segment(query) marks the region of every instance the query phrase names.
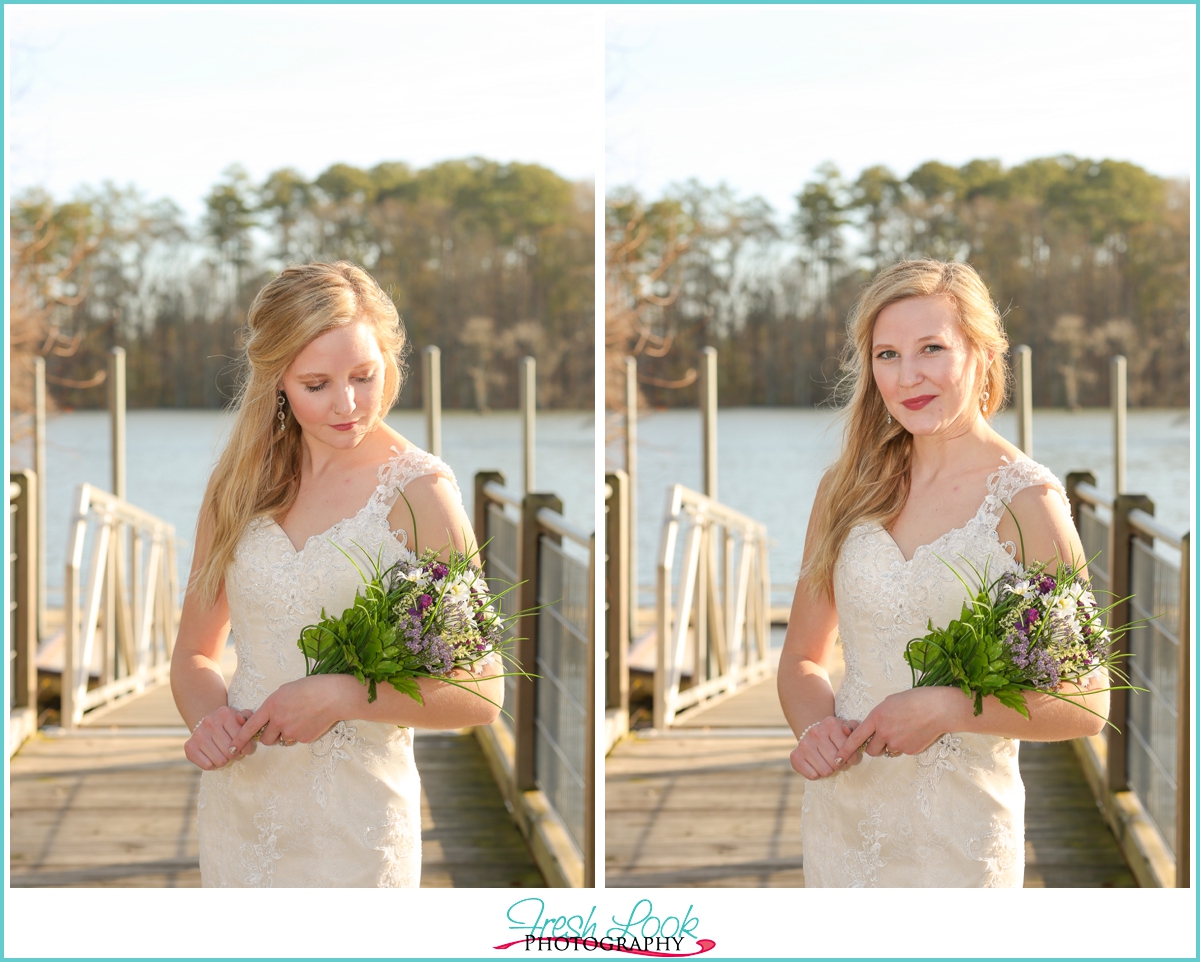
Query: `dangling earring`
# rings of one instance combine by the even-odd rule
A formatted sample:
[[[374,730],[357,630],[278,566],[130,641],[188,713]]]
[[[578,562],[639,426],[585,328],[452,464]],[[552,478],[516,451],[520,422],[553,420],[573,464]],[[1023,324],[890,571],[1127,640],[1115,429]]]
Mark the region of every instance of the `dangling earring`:
[[[985,389],[981,397],[981,408],[986,410],[986,405],[988,400],[990,396],[990,392]]]
[[[286,401],[286,395],[281,391],[278,396],[277,405],[278,411],[277,415],[279,422],[279,431],[282,432],[286,429],[286,417],[284,409]]]
[[[887,417],[886,422],[889,426],[892,422],[892,417],[889,410],[887,414]]]

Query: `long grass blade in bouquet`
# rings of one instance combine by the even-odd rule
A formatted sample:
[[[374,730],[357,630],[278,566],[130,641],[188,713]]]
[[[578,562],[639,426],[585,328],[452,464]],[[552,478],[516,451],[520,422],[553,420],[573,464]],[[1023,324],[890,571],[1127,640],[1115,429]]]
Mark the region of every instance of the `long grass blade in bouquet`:
[[[303,629],[298,644],[306,659],[306,675],[351,674],[368,688],[368,703],[376,701],[378,684],[384,683],[422,703],[418,680],[426,677],[469,690],[493,705],[497,704],[479,692],[469,679],[454,676],[459,672],[494,677],[531,676],[520,670],[493,670],[516,665],[507,628],[530,611],[503,616],[498,601],[519,585],[510,585],[493,595],[477,564],[478,549],[469,553],[452,550],[444,560],[431,548],[417,554],[407,551],[390,567],[381,568],[381,552],[373,561],[369,578],[345,549],[335,544],[355,567],[363,581],[352,606],[335,617],[322,610],[320,621]]]
[[[1038,691],[1065,700],[1098,715],[1079,700],[1085,695],[1115,690],[1143,690],[1129,684],[1120,664],[1129,655],[1114,650],[1116,642],[1142,621],[1109,627],[1105,617],[1123,598],[1104,608],[1097,603],[1089,581],[1080,574],[1083,567],[1057,560],[1052,570],[1048,561],[1022,566],[989,582],[987,565],[982,573],[964,559],[980,585],[973,589],[954,565],[939,557],[966,588],[968,597],[958,618],[939,630],[929,621],[927,635],[909,642],[904,655],[913,673],[913,687],[948,685],[957,687],[974,700],[974,715],[982,713],[984,697],[992,696],[1029,719],[1025,693]],[[1097,676],[1121,682],[1101,689],[1088,687]]]

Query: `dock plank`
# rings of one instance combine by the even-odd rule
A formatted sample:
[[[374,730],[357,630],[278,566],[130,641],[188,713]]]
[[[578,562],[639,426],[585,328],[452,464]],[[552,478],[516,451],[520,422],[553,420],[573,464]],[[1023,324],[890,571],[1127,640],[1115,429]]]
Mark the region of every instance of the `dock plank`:
[[[166,734],[162,730],[183,727],[166,685],[126,700],[76,735],[54,737],[36,734],[12,757],[10,787],[11,829],[10,864],[13,887],[194,887],[200,884],[196,830],[196,799],[201,773],[183,757],[184,733]],[[422,785],[422,887],[540,887],[545,883],[503,802],[478,743],[469,731],[420,732],[414,743]]]
[[[606,759],[606,837],[605,884],[609,887],[804,887],[799,828],[805,781],[791,770],[788,756],[796,741],[787,731],[771,677],[685,718],[680,728],[661,735],[635,733],[619,742]],[[1096,804],[1069,743],[1023,743],[1019,762],[1026,787],[1026,887],[1128,887],[1136,884]]]

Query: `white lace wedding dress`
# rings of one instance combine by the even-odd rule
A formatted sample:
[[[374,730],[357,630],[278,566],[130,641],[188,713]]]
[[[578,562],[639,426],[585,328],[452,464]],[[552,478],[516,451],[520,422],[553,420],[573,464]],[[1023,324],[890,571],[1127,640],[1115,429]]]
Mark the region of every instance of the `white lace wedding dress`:
[[[1024,879],[1024,789],[1018,769],[1018,741],[969,733],[946,733],[918,756],[864,757],[859,764],[830,777],[806,783],[802,811],[803,866],[806,886],[891,886],[1020,887]],[[992,579],[1015,568],[1013,543],[1001,544],[995,532],[1007,501],[1030,485],[1050,485],[1062,493],[1062,486],[1048,469],[1028,459],[1006,462],[988,479],[988,493],[973,519],[917,550],[907,562],[889,534],[877,523],[863,523],[850,530],[834,570],[834,589],[846,672],[836,697],[836,715],[860,721],[885,696],[912,687],[912,675],[903,655],[907,642],[927,633],[927,621],[942,628],[959,615],[967,592],[945,562],[950,562],[973,587],[979,584],[966,562]]]
[[[413,731],[393,724],[343,719],[312,744],[257,746],[256,752],[202,776],[198,805],[200,866],[203,886],[417,887],[421,878],[420,783],[413,756]],[[336,616],[352,604],[362,580],[339,546],[352,555],[367,576],[381,549],[383,567],[394,563],[406,549],[402,531],[399,538],[389,530],[388,513],[399,494],[413,478],[436,473],[454,482],[453,472],[440,459],[412,447],[380,466],[378,487],[361,510],[295,549],[279,525],[263,517],[251,523],[240,542],[225,580],[238,665],[227,696],[231,707],[256,709],[278,686],[305,676],[305,660],[296,643],[303,628],[318,621],[322,609]]]

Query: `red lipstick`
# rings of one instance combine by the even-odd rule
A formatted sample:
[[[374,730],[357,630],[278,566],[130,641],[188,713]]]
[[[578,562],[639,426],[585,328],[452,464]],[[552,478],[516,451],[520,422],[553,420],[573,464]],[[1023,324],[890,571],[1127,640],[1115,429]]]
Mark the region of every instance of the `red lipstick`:
[[[922,395],[902,401],[901,403],[910,410],[916,411],[921,409],[934,399],[935,395]]]

